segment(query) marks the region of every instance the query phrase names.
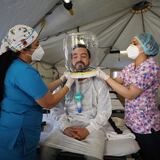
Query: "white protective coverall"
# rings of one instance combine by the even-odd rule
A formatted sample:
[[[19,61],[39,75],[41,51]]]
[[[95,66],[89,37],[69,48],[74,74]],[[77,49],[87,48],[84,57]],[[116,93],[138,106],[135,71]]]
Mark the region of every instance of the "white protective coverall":
[[[95,78],[89,78],[79,82],[80,90],[83,96],[82,102],[83,110],[81,113],[77,113],[76,103],[74,98],[76,91],[76,87],[74,84],[65,99],[66,103],[65,102],[68,114],[67,115],[64,109],[64,105],[62,106],[58,106],[54,108],[54,112],[55,122],[53,131],[43,144],[43,145],[75,153],[83,154],[84,155],[94,157],[98,159],[103,159],[104,149],[105,149],[106,135],[106,131],[108,120],[111,115],[111,111],[112,109],[111,104],[111,100],[109,94],[109,89],[107,85],[102,80]],[[89,134],[86,139],[80,141],[67,136],[63,134],[63,130],[67,127],[72,126],[87,127]]]

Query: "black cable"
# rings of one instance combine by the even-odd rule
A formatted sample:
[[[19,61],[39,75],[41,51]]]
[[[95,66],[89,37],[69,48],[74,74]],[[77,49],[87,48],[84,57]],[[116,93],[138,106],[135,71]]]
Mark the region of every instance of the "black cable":
[[[108,121],[111,125],[116,133],[118,134],[122,134],[124,132],[122,130],[117,127],[115,123],[112,119],[111,116]]]

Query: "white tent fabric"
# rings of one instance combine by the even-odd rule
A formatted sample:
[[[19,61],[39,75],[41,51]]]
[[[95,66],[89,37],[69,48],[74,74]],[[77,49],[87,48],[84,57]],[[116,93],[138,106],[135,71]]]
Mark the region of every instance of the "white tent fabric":
[[[62,41],[66,33],[72,32],[83,31],[89,31],[94,33],[97,37],[99,41],[98,64],[106,68],[121,68],[125,65],[131,61],[125,56],[114,54],[109,54],[110,47],[113,50],[117,49],[120,50],[124,50],[129,45],[131,37],[137,34],[144,32],[151,32],[160,45],[160,0],[148,0],[153,6],[144,12],[143,11],[138,14],[132,12],[131,9],[134,5],[140,2],[144,3],[148,1],[144,0],[86,0],[72,0],[74,15],[70,15],[68,11],[64,8],[62,0],[5,0],[1,0],[0,11],[0,39],[2,39],[10,27],[16,24],[25,24],[29,25],[33,27],[38,31],[40,30],[40,24],[41,20],[45,19],[46,24],[40,36],[42,44],[44,48],[46,53],[43,59],[43,61],[52,65],[59,63],[60,65],[65,64],[61,62],[64,58],[63,53],[63,45]],[[160,61],[160,57],[157,57],[158,61]]]

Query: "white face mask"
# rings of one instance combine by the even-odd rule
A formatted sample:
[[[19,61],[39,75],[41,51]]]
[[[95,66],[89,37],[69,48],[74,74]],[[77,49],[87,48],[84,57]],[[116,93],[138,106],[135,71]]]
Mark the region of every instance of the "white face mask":
[[[127,51],[128,57],[132,59],[136,59],[137,58],[139,54],[139,50],[138,47],[132,44],[128,46],[130,47],[127,48]]]
[[[42,47],[39,45],[36,49],[31,56],[33,62],[34,61],[40,61],[45,53]]]

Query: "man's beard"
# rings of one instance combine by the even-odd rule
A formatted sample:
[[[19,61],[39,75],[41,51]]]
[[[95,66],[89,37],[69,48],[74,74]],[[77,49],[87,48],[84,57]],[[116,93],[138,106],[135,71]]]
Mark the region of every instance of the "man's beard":
[[[80,61],[78,62],[73,66],[74,70],[74,71],[79,72],[83,72],[88,69],[88,64],[87,66],[83,63],[85,62]]]

